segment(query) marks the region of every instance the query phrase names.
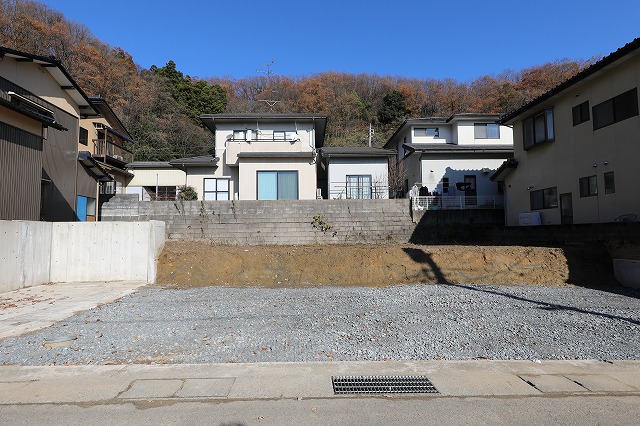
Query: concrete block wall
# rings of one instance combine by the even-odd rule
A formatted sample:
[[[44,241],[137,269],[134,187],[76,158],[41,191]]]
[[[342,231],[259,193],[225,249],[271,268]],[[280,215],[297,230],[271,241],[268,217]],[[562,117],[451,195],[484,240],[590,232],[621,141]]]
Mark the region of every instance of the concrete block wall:
[[[416,226],[412,223],[408,199],[376,200],[311,200],[289,201],[202,201],[181,202],[176,201],[146,202],[137,201],[136,196],[118,195],[102,206],[102,221],[134,221],[161,220],[167,224],[167,239],[202,240],[220,244],[330,244],[355,243],[408,242]]]
[[[164,244],[166,231],[164,223],[155,221],[134,223],[110,222],[58,222],[0,221],[0,292],[4,292],[51,282],[141,281],[154,282],[156,275],[156,262]]]

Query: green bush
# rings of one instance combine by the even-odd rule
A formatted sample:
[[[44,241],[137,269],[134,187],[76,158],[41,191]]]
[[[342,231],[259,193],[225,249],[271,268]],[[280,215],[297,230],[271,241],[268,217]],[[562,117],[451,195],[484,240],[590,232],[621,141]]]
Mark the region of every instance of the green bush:
[[[178,187],[179,192],[176,197],[176,198],[180,199],[180,198],[185,201],[191,201],[196,200],[198,199],[198,195],[196,190],[192,187],[187,185],[182,186]]]

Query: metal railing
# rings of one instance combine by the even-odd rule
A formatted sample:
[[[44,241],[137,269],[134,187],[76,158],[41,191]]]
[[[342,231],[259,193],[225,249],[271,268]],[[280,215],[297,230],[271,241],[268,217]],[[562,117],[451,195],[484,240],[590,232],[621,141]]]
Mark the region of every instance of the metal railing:
[[[454,210],[477,209],[500,209],[504,207],[504,198],[501,196],[413,196],[411,199],[412,208],[415,210]]]
[[[389,199],[389,185],[382,185],[374,183],[373,184],[359,185],[349,184],[346,182],[331,182],[329,185],[329,199]]]
[[[95,157],[103,157],[106,162],[106,156],[115,158],[128,163],[133,161],[133,152],[111,141],[107,140],[107,141],[100,139],[92,139],[94,146]]]

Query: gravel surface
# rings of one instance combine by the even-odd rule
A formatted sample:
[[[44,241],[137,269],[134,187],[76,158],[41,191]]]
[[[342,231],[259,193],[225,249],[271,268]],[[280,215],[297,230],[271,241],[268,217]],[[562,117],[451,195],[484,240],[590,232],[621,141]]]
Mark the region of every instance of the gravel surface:
[[[212,287],[185,289],[150,287],[112,303],[76,315],[49,328],[25,336],[0,340],[0,364],[40,365],[61,364],[194,363],[347,360],[473,359],[640,359],[640,291],[612,289],[605,291],[578,287],[449,285],[405,285],[386,288],[337,287],[281,289]],[[45,348],[44,342],[60,336],[77,337],[67,346]]]

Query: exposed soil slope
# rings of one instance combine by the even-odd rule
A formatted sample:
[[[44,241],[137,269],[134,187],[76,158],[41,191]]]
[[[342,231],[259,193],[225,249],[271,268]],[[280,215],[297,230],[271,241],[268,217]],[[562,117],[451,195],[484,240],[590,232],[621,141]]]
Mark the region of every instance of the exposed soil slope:
[[[395,284],[419,283],[494,284],[525,284],[556,285],[573,284],[587,286],[615,285],[612,275],[611,260],[606,251],[593,247],[554,248],[510,246],[430,246],[408,245],[292,246],[220,246],[194,242],[168,241],[159,261],[158,284],[174,286],[208,286],[213,285],[283,287],[318,286],[327,285],[382,287]]]

